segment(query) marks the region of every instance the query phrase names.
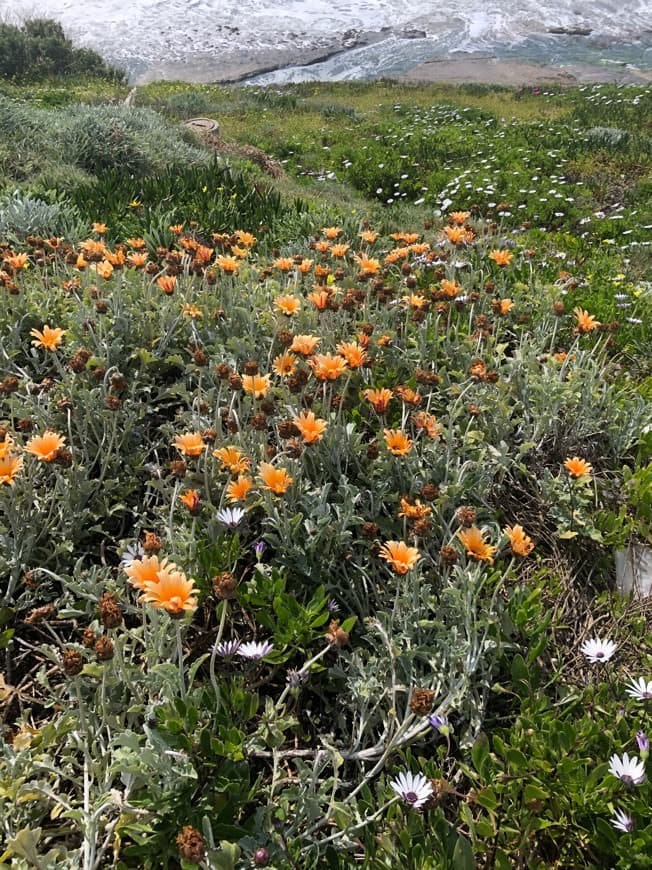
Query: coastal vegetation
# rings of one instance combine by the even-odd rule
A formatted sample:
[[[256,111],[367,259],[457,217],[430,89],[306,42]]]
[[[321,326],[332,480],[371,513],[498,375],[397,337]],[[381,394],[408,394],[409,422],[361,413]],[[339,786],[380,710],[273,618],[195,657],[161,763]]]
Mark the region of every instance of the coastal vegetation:
[[[651,88],[640,85],[514,90],[488,86],[408,85],[396,82],[298,85],[275,89],[160,83],[139,87],[129,107],[125,82],[109,78],[6,85],[0,98],[0,656],[0,856],[11,867],[385,868],[643,868],[652,847],[648,762],[652,685],[649,599],[618,592],[614,552],[651,543],[652,515],[650,326]],[[181,123],[202,115],[219,121],[219,135],[197,135]]]

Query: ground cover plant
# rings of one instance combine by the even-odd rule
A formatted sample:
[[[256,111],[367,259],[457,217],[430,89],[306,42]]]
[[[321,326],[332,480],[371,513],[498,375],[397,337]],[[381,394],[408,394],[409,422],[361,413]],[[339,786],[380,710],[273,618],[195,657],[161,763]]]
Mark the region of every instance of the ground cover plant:
[[[651,691],[648,606],[613,596],[613,550],[650,536],[649,285],[643,272],[645,196],[639,175],[610,245],[571,209],[558,224],[527,197],[528,218],[449,188],[448,200],[381,203],[363,184],[342,209],[343,179],[299,174],[265,188],[251,167],[225,168],[197,144],[197,165],[99,171],[40,201],[35,190],[18,191],[0,206],[0,354],[1,707],[0,818],[4,862],[20,867],[394,867],[644,867],[652,835],[646,772]],[[506,93],[504,110],[544,96],[551,115],[581,106],[592,126],[607,128],[612,119],[591,90],[549,95]],[[297,93],[254,92],[233,98],[296,112],[304,143],[324,132],[311,126]],[[421,89],[413,105],[392,103],[390,116],[427,126],[453,115]],[[327,123],[350,124],[352,110],[310,87],[309,98]],[[622,89],[634,137],[643,156],[647,141],[633,90]],[[165,85],[148,88],[146,98],[180,112],[189,99]],[[392,85],[352,86],[347,97],[374,100]],[[461,119],[467,100],[502,102],[499,92],[458,92]],[[430,155],[431,140],[416,128],[408,145]],[[364,135],[346,170],[367,160]],[[542,133],[536,128],[528,161],[539,153]],[[205,101],[218,90],[196,89]],[[625,148],[613,160],[634,159]]]

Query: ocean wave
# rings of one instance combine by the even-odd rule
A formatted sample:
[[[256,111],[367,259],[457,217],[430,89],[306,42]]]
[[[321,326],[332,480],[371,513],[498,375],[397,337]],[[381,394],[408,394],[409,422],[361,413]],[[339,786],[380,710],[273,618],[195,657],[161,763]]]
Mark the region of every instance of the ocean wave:
[[[402,30],[421,32],[432,45],[466,51],[487,50],[522,44],[534,37],[549,35],[613,43],[639,46],[643,61],[652,35],[652,11],[648,0],[630,0],[626,16],[620,0],[594,0],[590,3],[561,0],[521,0],[516,9],[511,0],[461,0],[447,8],[430,0],[416,7],[397,0],[272,0],[125,0],[116,0],[109,4],[101,0],[40,0],[36,10],[35,0],[12,0],[11,7],[14,16],[56,17],[77,42],[97,50],[133,74],[164,63],[179,64],[207,54],[228,56],[233,52],[287,51],[326,47],[353,34],[390,28],[396,35]],[[375,50],[365,52],[370,62],[377,65],[384,56],[384,68],[376,67],[376,74],[389,74],[394,65],[390,52]],[[418,40],[411,40],[410,51],[419,53]],[[356,66],[362,58],[351,54],[351,65]]]

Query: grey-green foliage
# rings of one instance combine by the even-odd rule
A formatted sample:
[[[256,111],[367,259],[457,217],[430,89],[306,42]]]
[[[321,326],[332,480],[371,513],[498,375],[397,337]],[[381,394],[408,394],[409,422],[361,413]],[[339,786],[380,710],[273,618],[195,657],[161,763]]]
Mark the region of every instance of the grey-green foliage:
[[[631,138],[629,131],[614,127],[609,127],[597,126],[589,129],[586,134],[588,141],[595,146],[605,148],[617,148],[628,144]]]
[[[39,198],[34,198],[15,191],[13,195],[0,201],[0,238],[13,238],[21,240],[30,235],[62,235],[69,237],[75,234],[75,229],[80,221],[80,216],[73,207],[64,205],[58,203],[50,204]]]
[[[27,181],[33,190],[42,190],[48,186],[44,179],[49,178],[55,168],[64,188],[72,187],[81,172],[93,175],[116,169],[138,176],[157,172],[173,165],[189,165],[208,162],[211,153],[194,144],[190,133],[178,125],[169,122],[151,110],[130,108],[122,104],[97,106],[81,105],[42,109],[0,95],[0,170],[4,177],[5,190]],[[70,183],[66,185],[66,170],[70,171]]]
[[[118,169],[137,174],[148,174],[164,168],[171,163],[183,163],[190,164],[208,161],[208,153],[190,144],[188,134],[176,126],[169,123],[156,113],[147,109],[133,109],[123,105],[107,106],[88,106],[80,105],[67,109],[66,122],[61,130],[61,142],[67,161],[93,174],[112,169]]]

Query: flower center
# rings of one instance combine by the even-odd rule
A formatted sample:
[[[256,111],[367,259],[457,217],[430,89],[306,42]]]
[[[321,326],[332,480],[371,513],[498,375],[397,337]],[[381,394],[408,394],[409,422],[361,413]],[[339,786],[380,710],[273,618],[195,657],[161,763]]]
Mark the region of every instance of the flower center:
[[[406,802],[411,804],[416,802],[418,800],[418,796],[415,792],[411,791],[406,793],[405,792],[404,798]]]

